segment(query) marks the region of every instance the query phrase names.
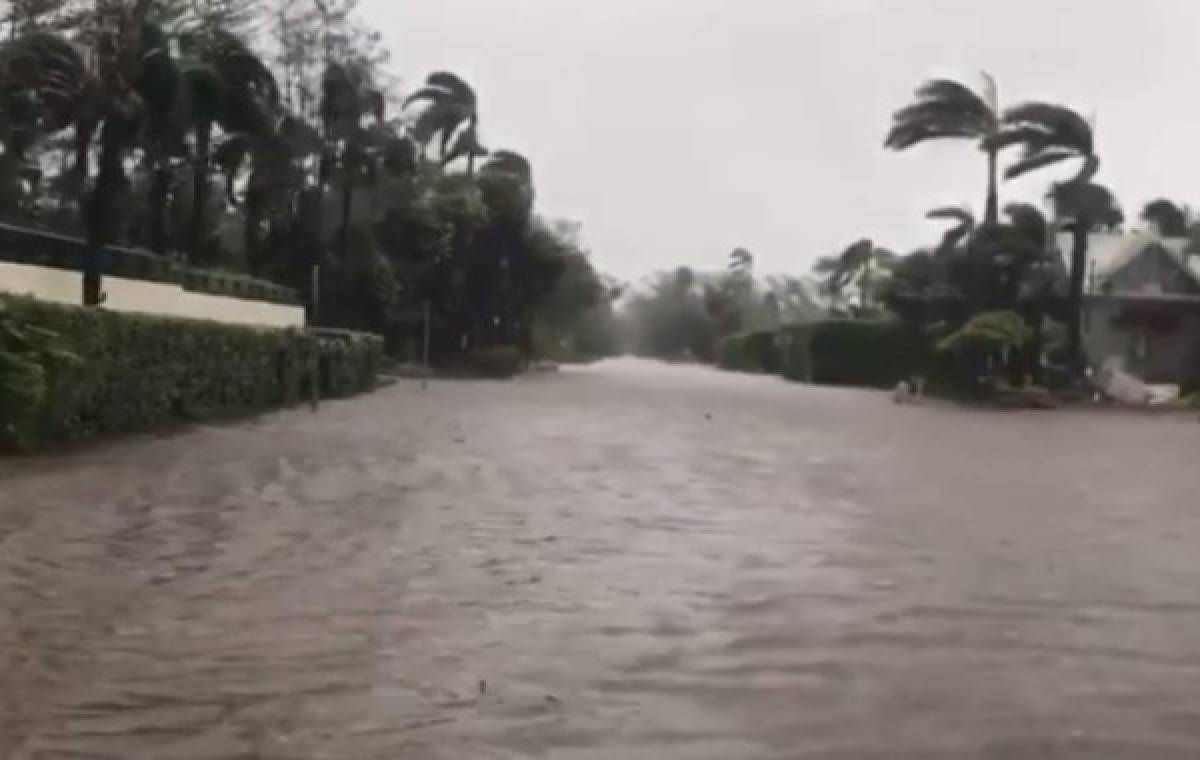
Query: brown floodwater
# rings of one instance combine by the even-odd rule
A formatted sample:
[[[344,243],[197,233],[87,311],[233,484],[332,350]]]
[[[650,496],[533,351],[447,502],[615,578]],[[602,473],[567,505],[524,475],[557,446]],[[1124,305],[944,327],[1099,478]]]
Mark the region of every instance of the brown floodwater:
[[[429,759],[500,758],[706,760],[1016,758],[1197,758],[1200,740],[1200,421],[1072,412],[990,413],[935,406],[894,406],[887,394],[789,385],[779,380],[633,361],[617,361],[509,382],[405,382],[367,397],[169,436],[129,439],[62,456],[0,463],[0,757],[21,760]]]

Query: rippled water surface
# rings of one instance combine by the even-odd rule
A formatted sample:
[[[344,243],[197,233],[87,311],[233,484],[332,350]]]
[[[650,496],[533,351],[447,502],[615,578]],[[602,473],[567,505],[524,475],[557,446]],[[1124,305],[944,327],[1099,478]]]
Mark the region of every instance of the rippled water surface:
[[[162,438],[132,439],[61,457],[0,463],[0,759],[98,759],[517,758],[703,760],[821,758],[1197,758],[1200,750],[1200,422],[1188,419],[1054,413],[1005,414],[892,405],[884,394],[814,388],[693,368],[622,361],[505,383],[405,383],[361,399]]]

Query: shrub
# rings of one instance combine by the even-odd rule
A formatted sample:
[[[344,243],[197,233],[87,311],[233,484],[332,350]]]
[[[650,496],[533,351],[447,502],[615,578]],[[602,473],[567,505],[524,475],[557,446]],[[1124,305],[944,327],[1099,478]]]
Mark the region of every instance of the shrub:
[[[64,366],[78,362],[78,358],[63,348],[61,338],[51,331],[27,323],[12,313],[5,301],[0,300],[0,424],[4,425],[0,433],[0,439],[10,437],[19,442],[28,418],[45,402],[51,373]]]
[[[779,344],[779,335],[774,331],[755,331],[728,335],[717,342],[715,352],[716,363],[723,369],[751,372],[775,373],[781,370],[781,354]]]
[[[350,396],[372,387],[381,367],[384,355],[382,338],[372,334],[341,330],[320,329],[315,331],[320,347],[320,371],[322,395],[337,398]]]
[[[788,327],[781,330],[782,368],[784,376],[792,380],[825,384],[887,388],[924,370],[928,365],[929,346],[921,334],[898,322],[879,320],[829,320],[805,325]]]
[[[11,313],[23,323],[59,336],[63,350],[77,357],[78,361],[57,365],[47,374],[45,393],[28,415],[2,420],[8,429],[0,432],[0,443],[36,446],[84,439],[104,434],[148,430],[178,422],[203,420],[296,403],[311,395],[313,370],[318,365],[321,396],[342,396],[372,388],[382,346],[378,337],[356,335],[334,336],[298,331],[265,330],[201,321],[154,317],[59,305],[22,298],[3,299]]]
[[[971,319],[961,328],[938,342],[936,351],[946,353],[955,353],[972,350],[1002,352],[1021,348],[1033,337],[1033,333],[1020,315],[1012,311],[994,311],[980,313]]]

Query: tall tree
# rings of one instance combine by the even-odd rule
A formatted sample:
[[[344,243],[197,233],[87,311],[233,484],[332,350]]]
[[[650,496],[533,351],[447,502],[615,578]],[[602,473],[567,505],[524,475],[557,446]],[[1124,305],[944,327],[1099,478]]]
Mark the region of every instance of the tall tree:
[[[741,277],[749,277],[753,274],[754,259],[753,255],[744,248],[739,247],[730,254],[728,268],[731,273]]]
[[[1112,227],[1120,223],[1121,213],[1110,191],[1091,182],[1099,167],[1099,158],[1094,151],[1094,135],[1090,124],[1076,112],[1065,106],[1040,102],[1029,102],[1014,107],[1005,112],[1004,121],[1008,128],[1002,143],[1022,145],[1023,152],[1019,160],[1007,169],[1005,177],[1011,179],[1032,171],[1073,159],[1081,161],[1076,174],[1066,181],[1055,183],[1050,193],[1061,228],[1069,230],[1072,236],[1068,317],[1068,353],[1075,370],[1083,369],[1082,342],[1083,293],[1087,262],[1088,236],[1096,227]]]
[[[815,263],[814,272],[826,275],[821,289],[836,301],[844,294],[847,288],[853,285],[858,291],[860,310],[865,312],[874,306],[876,292],[882,284],[878,276],[880,270],[890,270],[898,258],[885,248],[876,247],[870,239],[862,239],[850,245],[835,257],[822,257]]]
[[[273,76],[262,59],[234,34],[219,26],[201,28],[181,38],[181,48],[185,57],[181,70],[186,117],[194,136],[192,210],[188,249],[191,259],[203,262],[209,233],[207,214],[213,170],[212,141],[215,128],[219,127],[226,133],[243,133],[260,136],[268,134],[272,130],[279,103],[279,92]]]
[[[987,189],[984,224],[996,224],[998,220],[997,161],[998,153],[1002,146],[996,142],[1002,127],[998,106],[995,80],[984,72],[984,90],[979,94],[961,83],[946,79],[937,79],[926,82],[915,91],[916,101],[894,113],[892,126],[885,140],[885,147],[894,150],[903,150],[930,139],[952,138],[976,140],[987,159]]]
[[[363,60],[352,60],[345,63],[332,63],[327,67],[323,78],[320,114],[331,155],[327,159],[340,170],[342,181],[342,206],[338,248],[340,256],[345,256],[350,227],[355,185],[364,180],[373,167],[372,159],[380,145],[372,144],[383,140],[385,109],[385,96],[375,84],[370,64]],[[368,118],[372,123],[373,130],[368,127]]]
[[[413,135],[420,144],[426,145],[436,137],[439,141],[439,154],[444,164],[463,157],[467,158],[467,174],[473,176],[475,158],[486,155],[487,151],[481,144],[478,131],[479,115],[476,94],[469,84],[453,73],[438,71],[428,76],[424,87],[411,95],[404,102],[405,107],[418,103],[426,104],[413,126]]]
[[[1190,225],[1187,211],[1166,198],[1160,198],[1149,202],[1144,206],[1140,216],[1141,220],[1154,225],[1158,233],[1165,237],[1188,237]]]
[[[9,43],[21,62],[15,85],[38,100],[48,124],[73,127],[76,156],[73,171],[81,188],[90,168],[93,139],[99,136],[97,173],[83,206],[84,223],[88,233],[83,270],[83,303],[92,306],[101,301],[101,277],[105,247],[114,240],[118,229],[123,198],[129,187],[125,163],[136,144],[141,123],[160,95],[155,74],[159,62],[170,56],[170,40],[164,31],[178,16],[179,8],[164,0],[95,0],[81,19],[71,39],[37,29]]]

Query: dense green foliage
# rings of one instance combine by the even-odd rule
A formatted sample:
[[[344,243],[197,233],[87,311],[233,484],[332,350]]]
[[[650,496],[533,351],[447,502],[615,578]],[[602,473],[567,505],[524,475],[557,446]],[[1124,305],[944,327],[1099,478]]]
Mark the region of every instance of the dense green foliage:
[[[46,401],[53,373],[78,362],[78,358],[63,348],[63,341],[58,334],[44,327],[31,323],[11,309],[6,301],[0,299],[0,440],[10,438],[15,441],[19,440],[29,419]]]
[[[782,366],[779,344],[780,332],[772,330],[737,333],[723,337],[716,343],[715,356],[716,365],[724,369],[750,372],[769,373],[778,373]]]
[[[741,333],[773,331],[782,325],[799,323],[821,317],[821,313],[808,283],[796,278],[784,277],[755,278],[753,271],[753,255],[743,249],[737,249],[730,255],[730,266],[726,271],[714,273],[697,272],[685,267],[655,275],[647,285],[635,290],[625,302],[623,310],[625,340],[630,350],[639,355],[670,359],[714,360],[719,343],[723,338]]]
[[[980,348],[996,352],[1003,352],[1021,349],[1033,336],[1033,332],[1026,324],[1019,314],[1011,311],[983,312],[971,318],[965,325],[938,342],[936,346],[937,351],[945,353],[959,353]]]
[[[465,80],[449,72],[434,72],[407,98],[395,88],[379,34],[360,21],[353,0],[288,0],[264,4],[238,0],[46,0],[17,10],[0,24],[0,220],[85,237],[88,245],[75,265],[85,272],[85,303],[98,303],[108,268],[105,246],[139,247],[193,265],[260,277],[293,288],[312,306],[313,324],[382,333],[390,346],[410,345],[424,335],[417,316],[430,306],[435,361],[483,345],[514,345],[531,352],[535,318],[564,333],[591,301],[538,311],[567,267],[598,290],[604,287],[579,242],[536,214],[533,166],[516,152],[485,149],[481,129],[484,101]]]
[[[834,319],[784,329],[780,336],[782,375],[791,380],[823,384],[889,388],[899,382],[927,372],[929,348],[924,336],[903,323],[893,320],[856,320]]]
[[[360,335],[263,330],[199,321],[160,318],[57,305],[25,299],[4,299],[9,320],[54,339],[59,353],[77,359],[45,362],[44,389],[29,396],[25,413],[8,417],[10,428],[3,433],[8,444],[49,444],[88,438],[99,434],[148,430],[172,423],[207,419],[296,403],[311,396],[313,376],[319,366],[321,396],[343,396],[371,389],[383,348],[378,338]]]

